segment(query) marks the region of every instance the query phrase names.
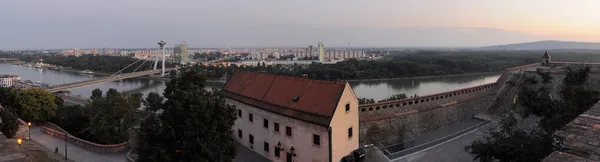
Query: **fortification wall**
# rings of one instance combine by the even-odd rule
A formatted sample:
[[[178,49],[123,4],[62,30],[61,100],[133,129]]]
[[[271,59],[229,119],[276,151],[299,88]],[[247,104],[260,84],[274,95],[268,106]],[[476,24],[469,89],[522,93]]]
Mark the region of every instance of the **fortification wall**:
[[[489,111],[490,104],[499,98],[503,100],[504,96],[496,96],[498,89],[510,79],[512,75],[522,70],[534,68],[540,65],[539,63],[527,65],[506,69],[495,83],[486,84],[457,90],[407,99],[376,103],[372,104],[364,104],[359,106],[360,111],[360,128],[361,144],[370,144],[380,140],[393,141],[400,141],[404,138],[409,137],[413,137],[421,133],[432,131],[474,116],[480,113],[484,113]]]
[[[487,84],[453,91],[452,91],[429,95],[419,97],[393,101],[383,102],[372,104],[366,104],[358,106],[361,111],[359,117],[361,121],[369,121],[374,119],[372,118],[379,118],[387,115],[404,113],[414,111],[421,112],[419,111],[427,110],[446,104],[481,96],[486,95],[496,90],[498,84],[494,83]]]
[[[369,144],[375,142],[375,140],[380,140],[384,139],[390,141],[398,141],[405,137],[413,137],[419,134],[437,129],[457,122],[472,117],[481,112],[486,111],[487,107],[481,105],[485,105],[491,101],[495,94],[494,92],[465,99],[454,101],[449,103],[431,107],[417,111],[412,111],[362,120],[360,123],[360,136],[365,138],[360,139],[360,144]]]

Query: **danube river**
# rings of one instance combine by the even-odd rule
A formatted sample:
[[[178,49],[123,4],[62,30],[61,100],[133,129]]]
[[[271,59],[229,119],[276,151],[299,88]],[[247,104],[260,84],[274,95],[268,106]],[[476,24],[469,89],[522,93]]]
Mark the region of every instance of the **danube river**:
[[[495,82],[500,74],[498,73],[488,73],[484,74],[475,74],[451,76],[429,77],[386,80],[354,81],[349,82],[354,91],[358,97],[371,98],[376,100],[380,100],[399,93],[404,93],[410,96],[417,94],[419,96],[464,88],[489,83]],[[23,81],[27,80],[36,81],[53,84],[59,84],[85,80],[94,78],[94,76],[90,76],[73,73],[16,65],[8,63],[0,63],[0,74],[15,74],[20,76]],[[98,88],[105,92],[110,88],[113,88],[123,92],[139,92],[145,94],[152,92],[162,93],[165,87],[165,81],[160,80],[137,78],[133,78],[120,81],[101,83],[73,89],[71,91],[72,94],[87,98],[91,95],[91,91]],[[221,88],[225,83],[207,82],[207,89],[217,88]]]

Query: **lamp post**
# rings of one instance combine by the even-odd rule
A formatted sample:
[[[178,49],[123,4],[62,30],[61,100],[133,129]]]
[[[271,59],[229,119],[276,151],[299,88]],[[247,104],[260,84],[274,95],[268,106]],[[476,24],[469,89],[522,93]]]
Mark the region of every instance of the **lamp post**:
[[[65,161],[67,161],[68,160],[67,155],[67,143],[68,137],[65,131]]]
[[[292,146],[290,149],[290,153],[294,158],[296,156],[294,147]]]
[[[30,129],[31,125],[31,122],[28,122],[28,132],[29,136],[28,134],[28,140],[31,141],[31,133]]]
[[[20,150],[20,146],[22,142],[21,138],[18,138],[17,140],[18,146],[19,151]]]
[[[281,150],[279,151],[283,151],[282,145],[279,141],[277,144],[277,148]]]

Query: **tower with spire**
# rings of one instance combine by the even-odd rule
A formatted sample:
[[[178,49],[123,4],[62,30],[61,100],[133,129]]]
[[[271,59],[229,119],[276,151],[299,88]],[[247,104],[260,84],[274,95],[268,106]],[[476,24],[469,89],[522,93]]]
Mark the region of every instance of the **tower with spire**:
[[[547,51],[546,51],[543,56],[542,59],[542,66],[550,66],[551,58],[551,56],[549,55]]]

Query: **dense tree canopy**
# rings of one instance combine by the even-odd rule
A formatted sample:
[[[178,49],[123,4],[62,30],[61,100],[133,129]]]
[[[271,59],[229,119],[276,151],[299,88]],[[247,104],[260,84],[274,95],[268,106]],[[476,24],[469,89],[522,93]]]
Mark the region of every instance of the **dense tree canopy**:
[[[206,77],[199,66],[183,69],[178,75],[173,77],[165,89],[164,96],[167,100],[163,104],[159,104],[159,99],[146,98],[149,105],[161,105],[160,111],[155,111],[149,106],[148,111],[154,112],[142,122],[138,139],[139,161],[211,161],[230,161],[236,156],[236,150],[231,129],[237,116],[234,108],[226,104],[220,91],[216,90],[209,92],[204,89]]]
[[[19,124],[17,116],[13,113],[10,112],[9,109],[4,109],[0,108],[0,121],[1,119],[0,126],[0,130],[7,138],[11,138],[15,137],[16,133],[17,133]]]
[[[36,62],[42,59],[44,63],[50,64],[56,66],[69,67],[80,70],[87,70],[98,71],[107,73],[111,73],[116,72],[120,70],[137,61],[138,59],[130,57],[113,56],[89,55],[83,55],[78,57],[74,56],[52,55],[22,55],[20,59],[23,61],[27,61]],[[121,72],[126,73],[133,72],[138,66],[142,65],[137,71],[150,70],[153,66],[153,61],[148,61],[144,63],[144,61],[140,61]],[[175,65],[170,62],[167,62],[167,67],[172,67]],[[160,67],[160,61],[159,64]]]
[[[142,94],[138,93],[134,94],[123,94],[112,88],[107,91],[105,96],[98,95],[99,90],[94,90],[91,99],[90,104],[86,105],[86,108],[89,121],[87,129],[94,137],[94,141],[105,144],[113,144],[123,142],[127,140],[129,136],[129,129],[139,123],[139,113],[137,110],[141,105]]]
[[[314,63],[306,67],[299,66],[265,65],[262,63],[258,66],[239,66],[235,65],[231,66],[205,66],[204,68],[209,78],[219,78],[226,74],[231,74],[238,69],[252,71],[261,71],[274,74],[292,76],[300,76],[303,74],[308,74],[309,78],[324,80],[372,79],[383,78],[395,78],[444,75],[461,74],[479,72],[485,72],[500,71],[509,67],[513,67],[538,62],[541,54],[536,55],[532,54],[523,56],[517,55],[498,54],[494,53],[490,54],[483,54],[467,52],[460,53],[450,52],[420,52],[415,54],[393,55],[387,56],[382,59],[376,60],[361,60],[351,59],[333,64],[326,64]]]
[[[526,76],[525,82],[521,85],[517,103],[521,109],[511,110],[507,118],[497,127],[490,129],[482,139],[475,140],[472,144],[465,147],[467,151],[474,155],[474,159],[484,162],[494,161],[496,159],[502,161],[540,161],[552,152],[552,135],[559,129],[587,110],[595,103],[599,100],[600,93],[596,91],[585,88],[590,70],[590,67],[575,69],[567,68],[563,83],[559,91],[560,96],[552,99],[549,87],[546,83],[550,83],[551,80],[548,73],[539,70],[536,72],[537,76]],[[539,120],[533,128],[520,126],[526,120],[531,120],[539,118]],[[542,82],[536,82],[537,78],[542,78]],[[533,116],[537,118],[529,118]]]
[[[9,98],[9,107],[22,119],[28,121],[44,121],[53,117],[54,117],[57,106],[55,96],[49,92],[41,88],[32,88],[28,89],[11,91]]]

